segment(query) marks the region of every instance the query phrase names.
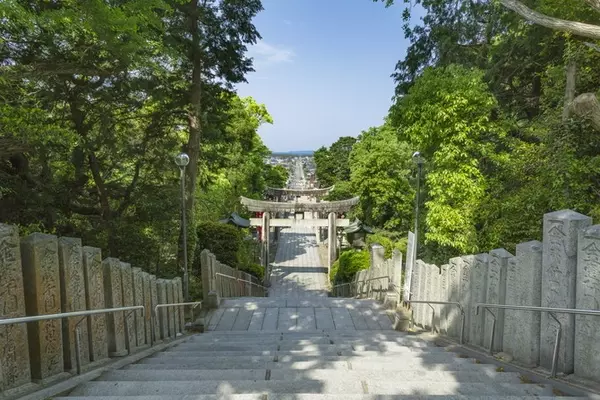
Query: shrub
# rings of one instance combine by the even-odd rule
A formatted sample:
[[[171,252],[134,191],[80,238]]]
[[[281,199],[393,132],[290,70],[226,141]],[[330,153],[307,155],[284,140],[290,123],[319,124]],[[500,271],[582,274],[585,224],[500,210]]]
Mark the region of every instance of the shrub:
[[[337,276],[339,268],[339,259],[333,263],[333,264],[330,269],[330,281],[333,283],[337,283]]]
[[[332,271],[332,282],[339,283],[350,282],[358,271],[369,268],[370,262],[370,253],[366,250],[359,250],[352,249],[342,252],[339,258],[336,262],[339,266],[335,270],[335,276]]]
[[[190,300],[193,301],[199,301],[203,299],[202,288],[202,280],[198,277],[190,274],[189,279],[189,290]]]
[[[203,222],[197,225],[197,236],[198,238],[195,265],[197,262],[199,270],[199,255],[202,250],[207,249],[213,253],[220,262],[234,268],[238,267],[237,253],[241,245],[243,238],[243,233],[237,228],[231,225],[217,222]]]
[[[240,265],[239,268],[240,270],[248,273],[256,277],[260,280],[261,280],[261,282],[264,277],[264,267],[259,264],[253,263],[249,263],[251,264],[244,265]]]
[[[375,233],[367,236],[366,243],[368,248],[370,249],[371,245],[376,243],[382,245],[385,250],[385,258],[388,259],[392,257],[392,253],[394,249],[398,249],[404,254],[406,254],[407,237],[403,236],[399,237],[398,234],[390,232],[383,231],[379,231]]]

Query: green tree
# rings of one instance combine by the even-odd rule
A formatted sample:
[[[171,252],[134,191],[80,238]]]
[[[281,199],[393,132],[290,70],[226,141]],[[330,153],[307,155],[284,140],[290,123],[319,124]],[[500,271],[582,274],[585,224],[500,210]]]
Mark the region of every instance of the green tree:
[[[360,197],[360,210],[356,215],[367,224],[385,229],[407,232],[412,221],[414,192],[409,179],[412,166],[411,156],[413,152],[407,143],[399,141],[395,129],[388,125],[377,128],[371,128],[360,135],[351,152],[349,164],[351,172],[351,186],[354,193]]]
[[[259,36],[250,20],[261,9],[260,1],[179,2],[126,0],[118,2],[57,2],[9,0],[0,3],[0,146],[0,217],[4,222],[21,224],[25,232],[35,229],[58,234],[82,237],[87,245],[101,247],[104,254],[124,259],[164,276],[180,274],[177,261],[180,220],[178,171],[172,159],[182,148],[190,153],[193,162],[187,168],[189,228],[193,232],[198,219],[191,211],[207,208],[194,203],[206,187],[219,207],[240,194],[255,195],[263,190],[267,174],[261,158],[269,152],[256,134],[259,124],[271,122],[265,107],[248,98],[243,100],[231,93],[232,84],[243,80],[245,73],[251,70],[251,62],[245,55],[247,44],[254,43]],[[190,234],[190,255],[196,234]],[[210,217],[216,219],[223,216],[214,212]],[[200,159],[200,138],[203,152]]]
[[[281,165],[272,166],[268,164],[264,164],[265,166],[265,180],[266,186],[270,187],[279,188],[285,187],[287,181],[289,177],[289,173],[288,169]]]
[[[317,168],[317,177],[322,188],[334,185],[338,182],[348,181],[350,178],[350,169],[348,162],[352,148],[357,139],[353,137],[346,136],[341,137],[328,148],[322,147],[315,152],[313,157]]]
[[[478,251],[477,224],[478,212],[487,189],[487,172],[494,169],[503,135],[501,127],[491,119],[497,103],[484,82],[482,72],[457,66],[440,68],[429,68],[417,79],[407,95],[396,103],[392,110],[392,119],[399,128],[401,139],[405,140],[421,152],[428,162],[426,170],[426,187],[427,191],[425,240],[439,249],[434,252],[445,255]]]

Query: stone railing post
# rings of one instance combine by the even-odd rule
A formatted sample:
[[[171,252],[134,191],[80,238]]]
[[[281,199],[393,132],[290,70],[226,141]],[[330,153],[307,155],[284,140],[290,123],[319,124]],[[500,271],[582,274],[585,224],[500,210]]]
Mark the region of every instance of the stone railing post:
[[[600,267],[600,225],[595,225],[579,232],[576,294],[576,308],[581,309],[600,309],[599,303],[600,283],[599,277]],[[600,331],[600,317],[595,316],[577,315],[575,323],[575,337],[574,352],[575,366],[574,370],[575,374],[584,378],[593,379],[600,377],[600,343],[597,338]]]
[[[152,344],[152,316],[154,312],[152,307],[151,284],[150,274],[146,272],[142,272],[142,286],[143,300],[146,312],[145,313],[144,320],[145,344]]]
[[[141,268],[135,267],[131,269],[132,273],[133,302],[136,306],[140,305],[144,305],[143,286],[143,274]],[[136,311],[134,314],[134,323],[136,335],[136,346],[141,346],[145,344],[145,333],[144,318],[142,315],[142,311]]]
[[[541,307],[575,308],[576,302],[577,245],[579,231],[587,228],[593,223],[591,218],[571,210],[562,210],[544,215],[543,233],[542,279]],[[562,325],[562,339],[560,344],[557,371],[568,374],[574,371],[574,351],[575,315],[557,314],[558,319]],[[557,324],[546,312],[541,315],[540,366],[551,369],[554,344],[554,340]]]
[[[31,316],[61,313],[59,261],[57,236],[35,233],[21,239],[21,250],[23,277],[25,284],[25,302],[27,315]],[[29,323],[27,327],[28,333],[32,380],[44,384],[61,377],[64,372],[63,341],[61,320],[50,320]]]
[[[371,278],[377,278],[381,276],[390,275],[384,271],[385,255],[385,248],[379,244],[374,244],[371,246],[370,259],[370,270]],[[377,299],[381,300],[381,292],[387,283],[382,279],[378,279],[376,280],[370,281],[370,287],[375,289]]]
[[[106,308],[112,308],[123,307],[122,274],[121,262],[115,258],[106,258],[102,263],[103,267],[104,287],[104,293]],[[125,323],[123,311],[116,313],[111,313],[106,315],[107,323],[109,356],[114,357],[121,357],[127,355],[124,332],[125,330],[124,325]]]
[[[506,281],[506,304],[528,306],[541,306],[542,248],[542,243],[538,241],[526,242],[516,245],[516,256],[510,259],[508,263]],[[539,361],[540,331],[541,313],[512,310],[506,310],[504,317],[503,351],[512,355],[514,359],[530,367],[536,367]]]
[[[84,277],[83,266],[82,244],[80,239],[74,238],[60,237],[58,243],[61,298],[61,306],[62,312],[70,312],[86,310],[85,276]],[[70,371],[75,370],[77,366],[77,352],[75,340],[75,325],[79,322],[79,318],[61,319],[63,330],[63,353],[65,370]],[[90,363],[88,328],[87,324],[82,322],[78,325],[81,333],[79,338],[81,346],[80,362],[82,367]]]
[[[120,264],[122,277],[121,280],[122,285],[123,307],[134,306],[133,281],[132,268],[130,263],[122,262]],[[131,351],[136,347],[136,330],[134,313],[129,312],[125,312],[125,322],[127,325],[127,329],[128,337],[124,340],[128,341]]]
[[[152,332],[153,338],[153,342],[156,343],[161,341],[160,332],[160,320],[159,315],[154,315],[154,311],[155,307],[159,304],[158,299],[158,284],[157,279],[155,275],[150,275],[150,285],[151,307],[151,311],[153,314],[154,326],[152,327],[153,333]]]
[[[101,250],[98,248],[83,246],[83,272],[85,277],[86,307],[89,310],[106,308],[104,285],[104,271],[102,261]],[[88,317],[87,322],[88,340],[90,348],[89,353],[91,362],[98,362],[108,357],[108,346],[107,315],[95,315]]]
[[[159,310],[159,318],[158,316],[160,337],[163,340],[168,339],[169,335],[168,307],[160,307]],[[167,291],[167,281],[164,279],[156,279],[157,285],[158,304],[168,304]]]
[[[477,316],[476,303],[485,303],[487,296],[487,289],[488,271],[491,257],[487,254],[476,254],[471,274],[471,288],[472,292],[470,310],[471,314],[470,318],[471,324],[469,328],[470,343],[479,346],[483,346],[484,342],[486,314],[486,312],[481,310]]]
[[[168,323],[168,334],[170,338],[176,338],[176,321],[178,317],[178,307],[167,307]],[[167,303],[171,304],[175,303],[175,299],[174,282],[173,280],[166,280],[165,283],[166,287],[167,299]]]
[[[15,226],[0,224],[0,268],[2,276],[0,283],[0,301],[2,305],[0,311],[2,316],[8,318],[22,317],[26,315],[22,266],[18,230]],[[31,378],[27,324],[16,324],[2,327],[4,335],[0,335],[0,391],[7,392],[30,384]]]
[[[180,303],[184,302],[182,286],[182,281],[180,277],[176,277],[174,280],[175,284],[175,302]],[[178,324],[178,332],[183,333],[185,332],[185,307],[181,306],[183,307],[179,307],[179,317],[177,322]]]
[[[215,264],[214,256],[206,249],[201,252],[201,273],[202,281],[203,303],[203,308],[210,309],[218,308],[220,302],[219,295],[216,289]]]
[[[490,259],[488,268],[487,283],[487,288],[486,303],[506,304],[506,281],[508,264],[513,255],[504,249],[495,249],[490,252]],[[494,338],[494,345],[491,351],[498,352],[502,351],[504,330],[504,320],[505,310],[499,309],[493,311],[496,316],[496,322]],[[492,317],[486,312],[485,330],[484,337],[484,347],[490,348],[492,321]]]
[[[440,295],[441,301],[450,301],[449,296],[449,292],[448,288],[449,278],[448,270],[449,266],[448,264],[441,265],[440,284]],[[441,307],[440,318],[440,329],[441,333],[447,335],[448,333],[448,316],[451,305],[444,305]]]
[[[462,265],[460,258],[451,258],[448,267],[448,290],[448,301],[453,302],[460,302],[460,281]],[[448,335],[455,338],[459,338],[461,327],[461,317],[460,312],[457,307],[449,307],[447,315]],[[417,276],[413,275],[413,282],[416,277]]]

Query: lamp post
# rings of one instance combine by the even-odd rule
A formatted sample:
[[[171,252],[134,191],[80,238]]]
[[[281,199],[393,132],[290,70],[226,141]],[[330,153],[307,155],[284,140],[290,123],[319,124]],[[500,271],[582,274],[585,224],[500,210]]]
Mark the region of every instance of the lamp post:
[[[417,177],[416,206],[415,207],[415,230],[414,234],[415,236],[415,240],[413,256],[413,265],[415,264],[417,257],[418,248],[419,232],[418,234],[419,226],[419,219],[420,197],[420,187],[422,171],[422,166],[425,161],[418,151],[413,154],[413,159],[417,165],[418,168]]]
[[[187,226],[186,221],[185,198],[185,169],[189,162],[189,156],[185,153],[180,153],[175,158],[175,162],[180,170],[181,192],[181,210],[183,242],[183,259],[184,269],[183,274],[184,298],[187,303],[189,300],[189,280],[188,269],[187,246]]]

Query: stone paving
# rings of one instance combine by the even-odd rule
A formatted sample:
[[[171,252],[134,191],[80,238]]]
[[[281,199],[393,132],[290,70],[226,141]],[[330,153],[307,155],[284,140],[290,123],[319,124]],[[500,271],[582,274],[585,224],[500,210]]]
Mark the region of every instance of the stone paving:
[[[328,269],[321,264],[314,228],[308,227],[296,226],[292,228],[286,228],[281,231],[280,242],[274,261],[271,279],[270,297],[284,297],[288,299],[302,298],[306,299],[327,296],[327,275]]]
[[[295,226],[281,229],[278,247],[273,265],[268,298],[250,298],[226,299],[222,301],[221,307],[212,314],[208,323],[208,330],[221,331],[270,331],[279,332],[294,331],[383,330],[392,330],[392,322],[386,312],[377,302],[370,300],[328,298],[328,268],[322,265],[314,228],[306,226]],[[304,188],[304,174],[301,163],[297,163],[289,187]],[[312,217],[311,213],[305,213],[304,218],[308,220]],[[308,201],[307,197],[299,201]]]
[[[368,330],[392,330],[392,323],[385,311],[378,303],[372,300],[343,299],[327,297],[327,268],[323,267],[320,261],[315,236],[311,228],[301,227],[283,229],[275,259],[270,289],[268,298],[248,298],[226,299],[222,301],[221,308],[211,316],[207,330],[226,331],[275,331],[279,332],[292,331]]]

